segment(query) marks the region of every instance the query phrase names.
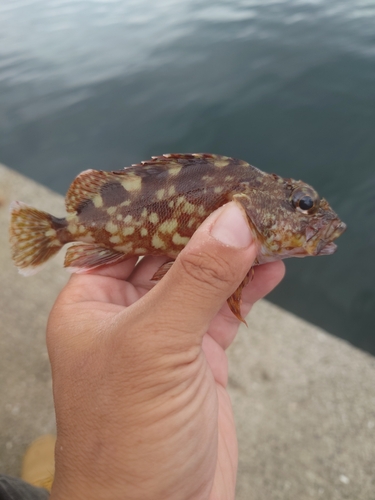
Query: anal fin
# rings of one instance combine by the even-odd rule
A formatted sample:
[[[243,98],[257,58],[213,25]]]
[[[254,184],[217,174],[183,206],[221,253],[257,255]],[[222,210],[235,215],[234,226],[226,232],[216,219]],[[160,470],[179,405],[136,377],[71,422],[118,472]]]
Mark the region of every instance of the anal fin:
[[[75,244],[68,248],[65,258],[64,266],[73,272],[79,272],[88,271],[96,268],[102,266],[116,263],[127,258],[128,257],[124,254],[96,244]]]

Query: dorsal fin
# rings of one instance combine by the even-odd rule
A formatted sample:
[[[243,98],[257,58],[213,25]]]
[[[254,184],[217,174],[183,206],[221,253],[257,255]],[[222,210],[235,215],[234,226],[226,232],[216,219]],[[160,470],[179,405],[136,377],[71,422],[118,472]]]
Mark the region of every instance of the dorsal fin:
[[[112,182],[123,183],[126,178],[130,179],[128,184],[134,186],[128,191],[136,191],[135,187],[138,183],[134,182],[136,178],[141,178],[147,184],[155,179],[160,180],[169,174],[174,176],[187,167],[200,164],[212,167],[219,165],[223,166],[235,160],[222,156],[203,153],[198,154],[166,154],[162,156],[156,156],[149,160],[138,164],[134,164],[121,170],[109,172],[105,171],[87,170],[78,175],[71,185],[66,196],[66,208],[68,212],[76,212],[85,201],[92,199],[100,193],[101,188],[108,183]]]
[[[101,187],[106,184],[111,176],[111,172],[98,171],[90,169],[84,171],[77,176],[70,186],[65,198],[66,208],[68,212],[75,212],[84,200],[91,199],[99,192]]]
[[[161,156],[154,156],[149,160],[143,161],[139,164],[134,164],[130,167],[128,167],[124,170],[133,169],[139,169],[143,167],[145,172],[152,172],[152,166],[156,169],[160,169],[160,171],[172,169],[177,166],[187,166],[198,162],[211,164],[215,162],[215,160],[227,159],[227,157],[205,153],[195,153],[191,154],[185,153],[172,153],[170,154],[164,154]]]

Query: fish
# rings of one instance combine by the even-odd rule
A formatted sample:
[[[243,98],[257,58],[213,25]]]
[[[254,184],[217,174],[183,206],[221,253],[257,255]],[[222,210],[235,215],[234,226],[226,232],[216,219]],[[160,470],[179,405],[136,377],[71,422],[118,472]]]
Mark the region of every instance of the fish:
[[[114,264],[134,256],[164,256],[169,259],[150,279],[159,280],[167,273],[176,258],[200,225],[213,211],[231,201],[235,202],[245,214],[257,248],[256,265],[292,257],[331,255],[338,249],[334,241],[345,231],[346,226],[323,198],[309,185],[301,181],[266,173],[244,161],[225,156],[205,153],[188,154],[164,154],[117,171],[85,170],[77,176],[68,189],[65,200],[67,216],[59,218],[18,201],[12,203],[10,221],[10,242],[13,261],[21,274],[32,275],[65,245],[73,243],[66,251],[64,266],[74,272],[90,271],[105,265]],[[228,298],[228,305],[238,319],[244,322],[240,310],[242,289],[250,281],[250,271],[234,294]]]

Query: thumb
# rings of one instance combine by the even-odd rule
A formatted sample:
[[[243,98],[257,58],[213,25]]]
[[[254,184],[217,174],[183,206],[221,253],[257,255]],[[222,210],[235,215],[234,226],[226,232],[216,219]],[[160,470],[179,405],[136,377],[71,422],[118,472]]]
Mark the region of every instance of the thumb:
[[[253,264],[257,251],[246,216],[241,206],[234,202],[230,202],[217,210],[206,219],[194,234],[186,247],[182,250],[169,272],[146,297],[150,299],[157,312],[164,330],[182,332],[189,335],[179,336],[182,342],[192,343],[188,337],[192,335],[200,342],[210,322],[218,312],[227,299],[238,287]]]

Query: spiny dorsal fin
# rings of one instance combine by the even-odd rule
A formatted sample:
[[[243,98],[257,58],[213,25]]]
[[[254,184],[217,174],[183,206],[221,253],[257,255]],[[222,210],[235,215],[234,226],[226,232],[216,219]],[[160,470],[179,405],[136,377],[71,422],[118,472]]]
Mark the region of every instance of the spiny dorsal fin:
[[[214,166],[220,165],[222,166],[234,161],[233,159],[222,156],[203,153],[197,154],[166,154],[162,156],[156,156],[149,160],[126,167],[122,170],[109,172],[105,171],[87,170],[78,175],[71,185],[66,196],[66,208],[68,212],[76,212],[85,201],[92,199],[100,193],[101,188],[108,183],[113,182],[124,182],[120,180],[128,177],[130,185],[137,186],[134,181],[138,178],[145,179],[146,182],[168,175],[178,175],[181,169],[187,167],[200,164]]]
[[[207,166],[212,168],[225,166],[233,164],[239,164],[245,166],[249,166],[249,164],[243,161],[224,156],[205,153],[197,153],[191,154],[177,153],[165,154],[161,156],[154,156],[150,159],[124,168],[124,170],[112,172],[115,176],[124,176],[129,175],[134,176],[138,176],[142,178],[151,178],[156,176],[170,174],[174,176],[178,174],[183,169],[195,166]]]
[[[145,167],[143,171],[152,171],[152,166],[156,169],[165,170],[173,169],[177,166],[188,166],[191,164],[203,163],[208,164],[214,164],[215,161],[226,160],[231,160],[231,159],[223,156],[204,153],[195,153],[191,154],[185,153],[173,153],[169,154],[164,154],[161,156],[152,156],[150,160],[143,161],[139,164],[133,164],[131,168],[136,168]]]

